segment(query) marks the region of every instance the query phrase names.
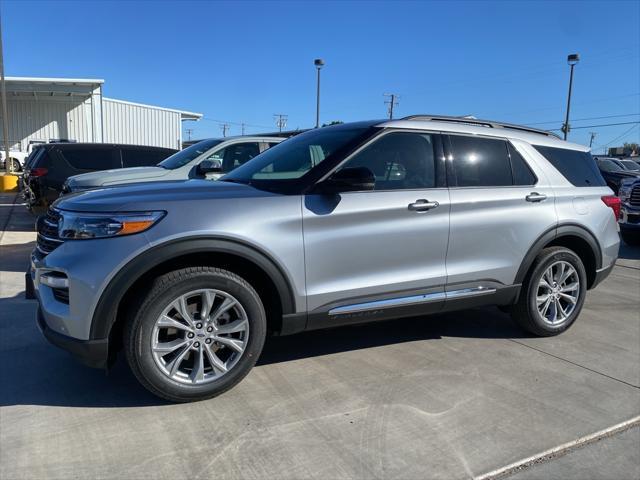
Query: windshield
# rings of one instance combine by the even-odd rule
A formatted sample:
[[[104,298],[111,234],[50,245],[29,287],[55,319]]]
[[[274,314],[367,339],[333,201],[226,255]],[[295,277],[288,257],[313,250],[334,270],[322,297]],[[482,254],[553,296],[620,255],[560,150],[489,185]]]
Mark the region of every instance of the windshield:
[[[158,164],[160,167],[173,170],[182,167],[220,143],[223,141],[215,138],[210,140],[205,140],[197,143],[170,156]]]
[[[622,160],[621,162],[627,170],[640,171],[640,165],[634,161],[630,160]]]
[[[269,149],[254,159],[237,168],[220,180],[226,181],[251,184],[255,186],[268,188],[270,185],[291,182],[301,177],[319,164],[336,151],[347,146],[366,132],[369,128],[355,127],[351,128],[339,127],[328,127],[309,131],[291,138]]]
[[[602,160],[598,160],[598,165],[601,170],[608,172],[615,172],[623,170],[620,166],[611,160],[603,159]]]

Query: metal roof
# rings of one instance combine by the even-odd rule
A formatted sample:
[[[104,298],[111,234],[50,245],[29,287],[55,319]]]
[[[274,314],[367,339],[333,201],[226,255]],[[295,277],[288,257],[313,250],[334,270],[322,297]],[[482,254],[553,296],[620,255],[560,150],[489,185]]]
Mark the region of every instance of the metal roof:
[[[136,106],[148,108],[156,109],[178,113],[181,115],[181,120],[193,120],[197,121],[202,118],[203,114],[194,112],[186,111],[175,109],[152,105],[134,102],[116,99],[105,97],[102,98],[107,101]]]
[[[14,77],[5,77],[8,95],[13,96],[89,96],[93,91],[104,83],[104,79],[83,79],[61,78]]]

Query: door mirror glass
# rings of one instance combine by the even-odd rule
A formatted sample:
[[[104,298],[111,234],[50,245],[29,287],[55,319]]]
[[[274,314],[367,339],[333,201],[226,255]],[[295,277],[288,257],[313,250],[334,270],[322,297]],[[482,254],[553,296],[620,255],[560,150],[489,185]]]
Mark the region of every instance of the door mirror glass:
[[[374,190],[375,186],[375,177],[372,171],[366,167],[347,167],[336,172],[327,180],[321,184],[321,190],[327,192],[331,192],[335,193],[353,191],[363,191]]]
[[[210,173],[218,173],[222,172],[222,162],[216,159],[214,160],[205,160],[201,161],[197,168],[197,173],[203,175]]]

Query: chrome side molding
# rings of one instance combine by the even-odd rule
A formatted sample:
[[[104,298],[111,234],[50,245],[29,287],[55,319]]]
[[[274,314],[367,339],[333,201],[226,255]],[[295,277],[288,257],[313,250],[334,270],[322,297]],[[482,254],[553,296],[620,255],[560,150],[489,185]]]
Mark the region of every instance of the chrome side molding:
[[[342,306],[334,308],[328,311],[330,316],[368,311],[420,304],[450,299],[456,299],[496,293],[496,289],[482,286],[477,287],[468,288],[446,292],[439,292],[380,300]]]

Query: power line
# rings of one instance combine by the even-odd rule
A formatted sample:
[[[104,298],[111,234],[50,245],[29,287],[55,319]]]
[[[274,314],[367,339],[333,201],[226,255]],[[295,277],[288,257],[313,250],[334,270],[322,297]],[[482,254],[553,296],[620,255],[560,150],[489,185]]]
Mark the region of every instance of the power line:
[[[606,127],[613,126],[628,125],[633,124],[635,125],[640,124],[640,121],[635,121],[633,122],[628,122],[612,123],[608,124],[592,125],[585,126],[571,127],[571,130],[580,129],[591,128]],[[547,131],[561,131],[561,129],[551,129]]]
[[[634,125],[623,133],[617,137],[605,144],[600,144],[593,147],[594,148],[605,148],[612,144],[621,139],[635,129],[638,125]]]
[[[630,114],[610,115],[605,116],[593,117],[575,118],[571,120],[573,121],[593,120],[600,119],[616,118],[625,117],[636,116],[640,115],[640,113],[634,113]],[[525,124],[528,126],[551,124],[561,123],[563,120],[554,120],[556,121],[551,121],[531,123]]]

